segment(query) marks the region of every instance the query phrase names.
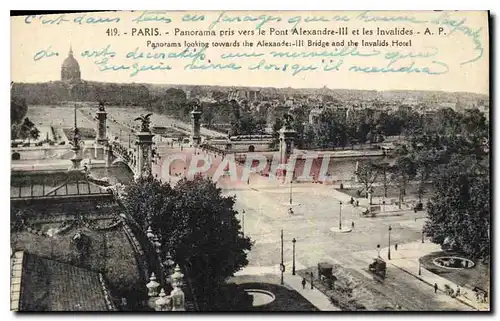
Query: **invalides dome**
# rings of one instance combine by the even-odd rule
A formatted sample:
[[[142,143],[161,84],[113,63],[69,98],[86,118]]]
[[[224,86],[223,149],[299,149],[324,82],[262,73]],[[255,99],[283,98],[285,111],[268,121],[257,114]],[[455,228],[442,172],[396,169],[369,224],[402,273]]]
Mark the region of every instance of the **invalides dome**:
[[[81,76],[80,67],[76,59],[74,58],[72,49],[71,46],[68,55],[68,57],[64,60],[61,69],[61,81],[65,82],[66,83],[77,83],[81,82]]]

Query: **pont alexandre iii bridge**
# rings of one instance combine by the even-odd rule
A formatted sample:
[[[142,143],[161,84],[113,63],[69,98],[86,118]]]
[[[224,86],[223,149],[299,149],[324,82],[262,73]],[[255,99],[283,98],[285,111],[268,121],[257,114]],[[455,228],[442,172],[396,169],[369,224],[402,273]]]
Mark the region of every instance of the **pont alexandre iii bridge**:
[[[135,146],[132,147],[129,141],[128,146],[117,140],[110,141],[107,135],[107,130],[106,122],[107,114],[102,103],[97,112],[97,133],[95,141],[84,141],[79,136],[79,132],[76,126],[76,106],[75,109],[75,117],[74,140],[78,142],[77,155],[76,157],[81,159],[91,167],[110,167],[122,163],[126,165],[132,172],[137,179],[141,174],[151,171],[153,152],[153,136],[149,127],[151,114],[143,115],[135,119],[142,122],[142,126],[139,131],[132,132],[136,137]],[[63,145],[49,146],[37,146],[11,147],[12,170],[53,170],[67,165],[67,161],[73,155],[75,148],[69,148],[68,144]],[[42,159],[48,161],[36,162]]]
[[[135,146],[131,146],[130,141],[126,144],[118,140],[109,140],[106,123],[107,119],[107,113],[103,104],[100,104],[97,113],[96,140],[89,145],[82,142],[81,157],[88,160],[90,167],[109,167],[121,163],[127,166],[136,178],[147,173],[151,173],[154,159],[153,140],[154,135],[150,129],[150,118],[153,114],[141,115],[134,120],[141,122],[140,130],[133,131],[133,135],[136,136]],[[271,138],[258,136],[252,137],[236,137],[224,139],[216,139],[209,137],[201,137],[200,132],[201,107],[195,104],[191,113],[192,121],[191,141],[193,145],[205,150],[219,154],[240,153],[268,150],[271,142]],[[12,163],[14,168],[30,167],[23,160],[30,160],[51,159],[54,164],[67,158],[72,154],[67,145],[58,145],[56,146],[16,147],[11,148],[11,157],[13,161],[22,161]],[[37,164],[33,167],[42,167]],[[75,112],[75,125],[76,123],[76,110]]]

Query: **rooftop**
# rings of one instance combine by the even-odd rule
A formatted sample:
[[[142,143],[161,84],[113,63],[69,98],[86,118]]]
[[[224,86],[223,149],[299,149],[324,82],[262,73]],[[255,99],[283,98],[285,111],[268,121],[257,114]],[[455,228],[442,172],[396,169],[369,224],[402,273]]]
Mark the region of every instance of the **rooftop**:
[[[85,217],[72,216],[67,211],[65,216],[61,216],[59,220],[55,217],[48,218],[30,219],[26,220],[24,225],[11,232],[11,247],[17,250],[22,250],[43,257],[48,257],[55,261],[68,264],[95,271],[101,272],[109,282],[112,289],[118,291],[127,290],[129,286],[143,281],[139,262],[141,253],[137,253],[136,247],[137,241],[127,232],[127,225],[117,218],[99,218],[91,214]],[[80,251],[74,241],[78,234],[84,236],[86,247],[85,251]]]
[[[21,282],[11,287],[11,303],[16,302],[17,306],[11,305],[12,310],[25,311],[111,311],[116,310],[104,279],[100,273],[86,269],[59,262],[24,252],[16,252],[13,259],[16,265],[22,268],[15,270],[16,274],[15,280]]]
[[[27,172],[24,171],[20,172],[11,172],[11,189],[10,193],[11,199],[39,198],[48,197],[74,196],[97,195],[111,195],[111,193],[104,188],[106,182],[101,182],[88,176],[83,172],[44,171],[39,171]]]

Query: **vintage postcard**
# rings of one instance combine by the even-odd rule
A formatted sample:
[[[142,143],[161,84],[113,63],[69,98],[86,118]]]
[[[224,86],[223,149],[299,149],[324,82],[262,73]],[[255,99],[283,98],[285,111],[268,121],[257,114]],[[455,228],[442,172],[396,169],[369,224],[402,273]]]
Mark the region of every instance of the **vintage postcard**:
[[[11,311],[234,311],[257,312],[302,311],[490,311],[490,184],[489,12],[474,11],[112,11],[19,15],[11,12],[11,178],[10,187]]]

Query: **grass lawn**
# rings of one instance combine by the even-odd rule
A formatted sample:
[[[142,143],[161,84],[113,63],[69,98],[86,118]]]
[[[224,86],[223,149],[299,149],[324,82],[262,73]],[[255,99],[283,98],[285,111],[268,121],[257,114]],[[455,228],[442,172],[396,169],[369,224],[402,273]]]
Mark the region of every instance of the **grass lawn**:
[[[274,294],[275,300],[265,305],[259,306],[252,306],[251,301],[240,302],[232,307],[231,306],[231,311],[247,312],[284,312],[282,311],[304,312],[319,311],[317,308],[303,297],[295,290],[280,285],[280,277],[275,275],[260,275],[256,276],[240,276],[234,277],[229,280],[227,288],[230,292],[230,295],[236,296],[238,292],[244,292],[245,289],[258,289],[268,291]]]
[[[473,268],[465,269],[448,269],[440,267],[434,264],[433,261],[436,257],[449,256],[466,257],[455,252],[448,252],[441,251],[432,253],[420,258],[420,262],[424,268],[446,279],[463,287],[471,289],[478,287],[488,292],[490,280],[490,265],[475,261],[475,265]]]

